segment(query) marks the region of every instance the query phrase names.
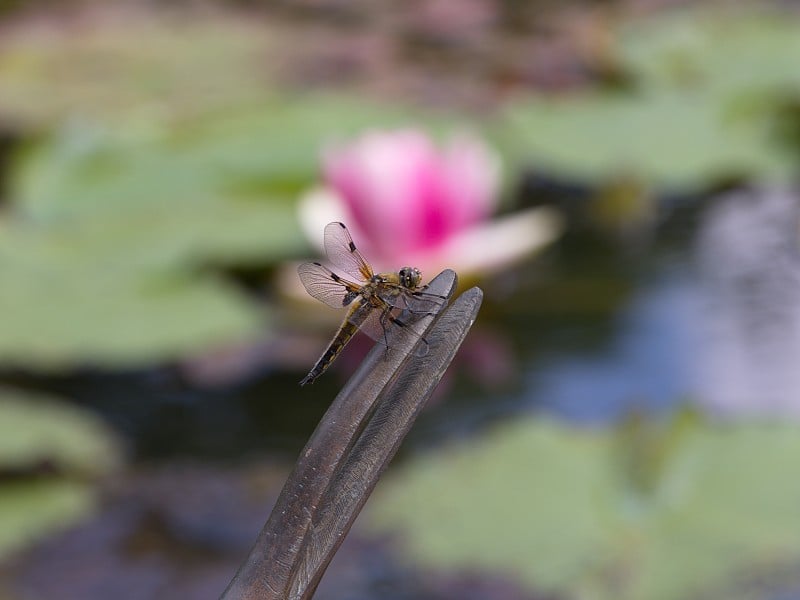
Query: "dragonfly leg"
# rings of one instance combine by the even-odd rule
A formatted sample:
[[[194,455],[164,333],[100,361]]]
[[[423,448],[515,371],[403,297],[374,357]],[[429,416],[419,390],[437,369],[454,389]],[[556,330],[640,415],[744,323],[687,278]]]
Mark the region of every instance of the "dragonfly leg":
[[[413,297],[432,304],[437,304],[438,309],[442,308],[448,299],[447,296],[440,295],[417,290],[411,293]],[[423,312],[421,311],[415,311],[409,307],[406,308],[415,315]]]
[[[386,334],[385,321],[387,319],[392,323],[400,327],[405,327],[409,325],[400,319],[392,315],[389,310],[385,310],[381,316],[381,323],[384,328],[384,335]],[[427,354],[429,345],[428,341],[424,337],[420,337],[420,339],[425,346],[425,351],[422,355]],[[436,314],[431,312],[423,313],[418,313],[408,309],[404,309],[414,314],[424,314],[424,316],[432,315]],[[387,352],[388,350],[388,340],[387,342]]]
[[[429,287],[428,285],[425,285],[420,288],[410,293],[414,296],[430,296],[439,299],[443,300],[447,300],[448,297],[443,295],[426,292]]]
[[[389,344],[388,340],[386,323],[387,319],[391,320],[397,323],[400,327],[405,325],[396,320],[390,313],[390,309],[387,308],[383,310],[379,319],[379,322],[382,328],[384,337],[384,343],[386,350],[386,356],[388,357],[389,348]]]

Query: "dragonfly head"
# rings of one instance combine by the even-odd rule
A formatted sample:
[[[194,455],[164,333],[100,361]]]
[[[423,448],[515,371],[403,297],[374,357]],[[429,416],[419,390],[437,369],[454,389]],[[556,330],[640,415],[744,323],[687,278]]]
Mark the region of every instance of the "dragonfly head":
[[[414,267],[402,267],[399,272],[400,283],[405,287],[410,289],[414,289],[420,286],[422,276],[420,270]]]

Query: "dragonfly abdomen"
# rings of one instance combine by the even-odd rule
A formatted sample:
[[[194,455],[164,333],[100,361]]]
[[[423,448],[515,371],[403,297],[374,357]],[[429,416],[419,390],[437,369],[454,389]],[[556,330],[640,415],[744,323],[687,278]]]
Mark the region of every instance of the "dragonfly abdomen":
[[[343,349],[358,330],[359,325],[368,317],[371,307],[369,304],[357,304],[350,311],[347,318],[343,322],[333,339],[307,375],[300,382],[301,386],[311,383],[325,372],[330,365],[338,356]]]

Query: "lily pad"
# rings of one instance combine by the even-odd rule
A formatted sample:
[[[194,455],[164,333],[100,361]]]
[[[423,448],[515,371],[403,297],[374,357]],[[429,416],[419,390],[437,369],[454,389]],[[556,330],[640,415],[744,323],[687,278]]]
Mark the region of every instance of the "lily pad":
[[[106,425],[94,414],[45,395],[19,391],[9,388],[0,388],[0,470],[12,470],[20,473],[46,464],[63,473],[84,477],[101,475],[119,467],[122,457],[119,442]]]
[[[0,559],[47,535],[78,521],[90,513],[93,502],[93,494],[85,484],[75,481],[54,479],[17,481],[0,485]]]
[[[27,368],[59,370],[87,364],[123,368],[172,358],[212,346],[255,336],[266,322],[257,309],[230,285],[209,276],[199,277],[166,268],[161,271],[132,269],[125,259],[98,252],[97,257],[78,241],[64,236],[34,236],[24,241],[18,231],[0,241],[0,312],[7,316],[0,341],[0,356],[4,363]]]
[[[435,457],[413,461],[386,481],[372,502],[368,519],[375,531],[398,533],[414,562],[441,569],[491,569],[512,574],[535,589],[547,588],[573,594],[579,598],[677,600],[724,587],[729,578],[742,572],[800,560],[800,543],[794,533],[800,525],[800,482],[795,474],[800,455],[800,437],[796,428],[788,425],[709,426],[697,423],[666,430],[652,441],[632,441],[629,432],[580,430],[532,419],[500,427],[472,446],[448,448]]]
[[[684,10],[636,21],[621,29],[619,47],[623,62],[634,75],[639,85],[670,90],[681,89],[704,89],[720,96],[726,94],[730,100],[738,95],[748,96],[785,90],[800,91],[800,72],[797,68],[797,58],[800,54],[800,38],[797,34],[800,18],[796,13],[775,8],[759,10],[751,7]]]
[[[561,98],[530,97],[509,108],[502,119],[497,142],[513,164],[591,181],[601,181],[620,175],[637,177],[650,184],[667,188],[696,188],[709,185],[718,179],[737,176],[771,180],[787,179],[792,171],[792,157],[772,140],[772,120],[746,115],[729,114],[712,96],[687,91],[679,93],[643,93],[636,95],[597,93]]]
[[[53,398],[0,387],[0,471],[15,474],[0,481],[0,558],[44,535],[75,522],[91,510],[94,500],[91,481],[118,468],[123,460],[119,442],[110,430],[95,416],[81,409],[60,402]]]
[[[432,115],[418,114],[397,107],[383,106],[343,96],[324,96],[306,99],[289,95],[264,101],[256,108],[192,122],[180,127],[141,131],[121,124],[113,129],[84,121],[64,126],[51,138],[28,149],[17,163],[11,183],[11,200],[17,211],[37,221],[172,207],[176,202],[201,202],[207,199],[249,201],[253,206],[292,206],[297,194],[318,181],[320,156],[325,144],[346,137],[370,127],[388,127],[420,123],[442,130],[452,121]]]

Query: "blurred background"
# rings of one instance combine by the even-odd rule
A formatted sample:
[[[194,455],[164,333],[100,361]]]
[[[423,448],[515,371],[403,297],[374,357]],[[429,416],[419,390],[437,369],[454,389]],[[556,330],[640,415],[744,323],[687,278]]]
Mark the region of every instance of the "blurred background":
[[[327,573],[316,597],[323,599],[576,599],[580,600],[785,599],[800,597],[800,193],[794,184],[800,163],[800,5],[790,2],[737,3],[622,0],[236,1],[5,1],[0,7],[0,597],[11,600],[217,598],[247,553],[301,447],[370,344],[358,339],[313,386],[298,386],[343,317],[305,294],[294,273],[296,262],[321,256],[321,229],[330,220],[345,220],[363,253],[381,269],[416,264],[429,277],[447,265],[487,294],[478,322]]]

